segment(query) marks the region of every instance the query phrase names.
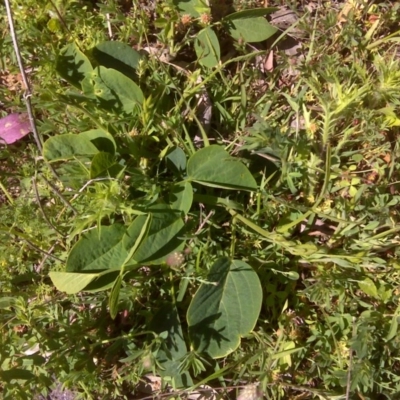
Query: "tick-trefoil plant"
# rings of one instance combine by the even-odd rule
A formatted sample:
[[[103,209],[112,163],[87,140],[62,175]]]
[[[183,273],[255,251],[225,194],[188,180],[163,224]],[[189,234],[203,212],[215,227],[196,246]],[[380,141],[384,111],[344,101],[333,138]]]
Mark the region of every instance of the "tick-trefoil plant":
[[[2,329],[1,358],[4,398],[25,398],[31,387],[44,397],[62,383],[81,398],[111,398],[146,397],[140,391],[146,378],[154,396],[184,398],[194,391],[214,390],[224,397],[285,399],[302,395],[314,398],[388,397],[396,393],[398,307],[397,196],[396,94],[397,61],[388,41],[381,40],[388,26],[370,25],[375,8],[362,10],[357,4],[347,17],[321,9],[304,16],[303,55],[289,59],[278,46],[284,35],[267,21],[274,8],[254,8],[253,2],[234,2],[236,8],[199,1],[133,2],[124,9],[115,4],[77,7],[75,3],[32,17],[33,3],[18,9],[21,43],[32,65],[33,99],[39,130],[45,139],[42,155],[29,143],[28,148],[37,155],[28,159],[25,151],[11,146],[4,151],[6,179],[2,179],[3,203],[1,274],[3,296],[1,306]],[[16,112],[17,93],[9,91],[6,108]],[[7,176],[17,176],[21,190],[15,193]],[[273,65],[262,69],[263,57],[273,57]],[[3,56],[11,69],[12,65],[7,47]],[[10,161],[20,159],[14,172]],[[384,16],[388,23],[397,16]]]

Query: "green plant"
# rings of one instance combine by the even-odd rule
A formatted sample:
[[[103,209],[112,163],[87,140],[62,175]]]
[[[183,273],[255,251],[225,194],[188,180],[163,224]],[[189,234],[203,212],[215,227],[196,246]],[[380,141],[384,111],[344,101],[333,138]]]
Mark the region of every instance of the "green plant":
[[[163,1],[122,4],[112,1],[102,4],[19,2],[15,15],[22,52],[31,72],[38,129],[45,140],[42,155],[29,141],[2,148],[0,247],[1,317],[0,373],[4,398],[28,398],[33,390],[44,397],[63,384],[77,398],[127,398],[139,395],[140,383],[150,376],[161,377],[159,388],[151,393],[162,398],[186,398],[191,392],[214,389],[223,397],[282,399],[310,398],[337,399],[362,398],[396,398],[398,391],[398,202],[398,64],[392,43],[398,41],[396,7],[387,3],[365,7],[355,2],[341,12],[324,5],[301,16],[303,57],[286,55],[278,43],[285,37],[265,19],[275,8],[257,9],[254,2]],[[11,46],[4,32],[1,59],[8,86],[1,87],[3,115],[20,111],[22,104],[18,87],[12,84],[17,73]],[[259,66],[273,47],[275,64],[266,71]]]

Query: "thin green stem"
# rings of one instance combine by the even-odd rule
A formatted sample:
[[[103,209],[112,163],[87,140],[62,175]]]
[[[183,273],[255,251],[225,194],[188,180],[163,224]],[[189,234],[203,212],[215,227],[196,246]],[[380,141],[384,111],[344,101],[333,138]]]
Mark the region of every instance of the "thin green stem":
[[[12,205],[14,205],[14,201],[12,197],[5,187],[2,183],[1,181],[0,183],[0,187],[4,193],[8,200]]]

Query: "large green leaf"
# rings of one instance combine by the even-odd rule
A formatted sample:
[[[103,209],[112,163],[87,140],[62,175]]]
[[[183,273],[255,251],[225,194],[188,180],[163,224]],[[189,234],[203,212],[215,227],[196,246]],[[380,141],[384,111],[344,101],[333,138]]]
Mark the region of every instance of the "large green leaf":
[[[142,236],[143,232],[142,233],[142,228],[148,223],[147,221],[150,217],[150,224],[151,222],[151,216],[143,214],[136,217],[127,230],[125,234],[122,239],[122,242],[125,249],[128,250],[132,249],[134,247],[136,252],[138,246],[137,242],[140,238],[141,243],[148,233],[148,229],[145,236]]]
[[[187,371],[182,374],[179,373],[180,360],[186,355],[187,351],[186,343],[184,341],[182,329],[177,310],[174,304],[166,303],[156,312],[150,324],[150,330],[151,330],[165,338],[163,345],[156,355],[156,359],[162,368],[158,370],[162,377],[169,377],[173,378],[172,384],[173,382],[174,389],[181,388],[187,388],[193,384],[191,377]]]
[[[50,162],[72,159],[78,156],[91,156],[98,153],[98,149],[90,140],[83,136],[72,134],[66,134],[49,138],[44,144],[43,153],[45,159]]]
[[[220,58],[220,48],[218,38],[214,31],[209,27],[207,27],[198,33],[194,45],[196,53],[198,59],[200,64],[204,66],[209,68],[213,68],[219,64]]]
[[[169,150],[165,156],[165,161],[168,169],[172,171],[176,176],[180,177],[184,171],[185,171],[187,162],[185,153],[181,148],[177,147],[174,147],[170,149]]]
[[[122,245],[122,239],[125,233],[126,229],[123,225],[118,224],[114,224],[110,226],[103,226],[99,229],[93,229],[86,234],[75,244],[70,253],[67,260],[66,270],[69,272],[75,272],[103,270],[119,268],[123,265],[128,255],[128,250]]]
[[[94,130],[84,131],[78,135],[84,137],[92,142],[96,147],[100,151],[107,152],[111,154],[115,154],[117,146],[113,136],[109,133],[100,129],[92,129]]]
[[[262,289],[258,276],[250,266],[244,262],[223,257],[217,260],[211,268],[207,278],[208,282],[201,285],[191,302],[187,314],[190,337],[193,347],[200,352],[206,352],[213,358],[223,357],[235,350],[240,345],[240,338],[252,330],[256,323],[261,308],[262,296]]]
[[[206,0],[173,0],[173,2],[178,9],[181,14],[188,14],[192,17],[196,18],[200,17],[200,15],[205,13],[210,14],[211,12],[210,8],[207,4]]]
[[[115,270],[106,270],[98,273],[96,277],[86,286],[82,290],[93,293],[110,289],[114,286],[115,281],[120,274],[120,270],[119,269]]]
[[[188,213],[191,207],[193,200],[193,190],[192,185],[188,182],[181,182],[172,186],[170,191],[169,196],[170,205],[173,210],[178,210],[182,211],[185,216]]]
[[[120,269],[125,266],[138,264],[142,262],[155,263],[163,262],[170,253],[183,248],[183,239],[179,235],[184,225],[179,213],[173,211],[162,205],[152,209],[148,215],[139,215],[128,228],[119,224],[108,226],[102,226],[98,229],[94,229],[85,234],[73,247],[68,257],[66,265],[66,272],[51,272],[50,276],[57,289],[69,293],[76,293],[82,290],[86,290],[94,292],[114,286],[113,295],[110,299],[111,312],[114,316],[117,310],[118,292],[121,282],[116,281]]]
[[[93,158],[91,163],[90,174],[91,180],[98,177],[105,176],[116,177],[120,173],[123,167],[115,161],[115,156],[107,152],[98,152]]]
[[[133,255],[132,259],[132,263],[138,264],[142,263],[153,264],[157,264],[165,261],[166,257],[171,253],[182,249],[184,244],[184,239],[180,236],[184,225],[179,213],[170,209],[163,205],[150,210],[152,217],[148,233],[137,250]],[[137,231],[143,226],[144,220],[142,215],[135,220],[135,226],[131,226],[128,231],[134,239]]]
[[[89,74],[85,78],[82,83],[82,87],[84,94],[92,98],[96,98],[99,102],[100,107],[117,112],[122,112],[128,114],[132,114],[137,106],[142,103],[144,98],[141,90],[136,83],[117,70],[107,68],[100,66],[95,69]]]
[[[235,13],[232,17],[224,21],[228,28],[230,34],[234,39],[238,40],[242,40],[246,42],[260,42],[265,40],[269,38],[277,32],[277,28],[271,25],[264,17],[260,16],[252,16],[251,14]]]
[[[171,210],[164,206],[152,209],[149,215],[139,215],[128,228],[119,224],[108,226],[102,226],[98,229],[94,229],[87,233],[74,245],[67,259],[66,272],[88,272],[118,269],[125,265],[136,265],[144,262],[156,264],[164,261],[169,254],[183,248],[184,241],[180,234],[184,225],[179,213]]]
[[[85,288],[91,282],[98,277],[98,273],[86,273],[64,272],[54,271],[49,273],[51,279],[57,290],[65,292],[68,294],[74,294],[79,292]]]
[[[257,183],[245,165],[238,160],[230,156],[221,146],[215,145],[211,145],[196,152],[188,161],[187,169],[188,179],[198,182],[205,185],[230,189],[257,190]]]
[[[64,47],[57,58],[56,65],[56,69],[59,75],[77,88],[81,89],[81,83],[84,78],[86,74],[90,73],[93,69],[89,60],[79,49],[73,42]]]
[[[50,276],[57,289],[69,293],[76,293],[83,290],[92,292],[96,292],[108,289],[112,286],[112,292],[110,298],[110,312],[112,316],[116,315],[117,309],[119,290],[122,280],[120,269],[125,266],[147,236],[152,215],[148,214],[137,217],[128,229],[118,223],[111,226],[102,226],[99,230],[95,229],[84,235],[75,245],[72,249],[67,260],[67,272],[51,272]]]
[[[113,286],[116,279],[120,273],[119,269],[109,270],[93,273],[63,272],[59,271],[50,272],[49,275],[53,283],[58,290],[65,292],[68,294],[75,294],[81,291],[85,291],[96,292],[109,289]]]
[[[97,44],[92,50],[92,55],[98,64],[108,68],[112,68],[120,72],[129,77],[133,77],[135,74],[135,70],[137,67],[141,58],[140,54],[126,43],[115,41],[108,41]]]

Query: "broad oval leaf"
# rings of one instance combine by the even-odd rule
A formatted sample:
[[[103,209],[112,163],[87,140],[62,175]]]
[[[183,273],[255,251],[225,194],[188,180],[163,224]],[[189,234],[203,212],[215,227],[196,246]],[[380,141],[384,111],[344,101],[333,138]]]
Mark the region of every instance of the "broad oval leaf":
[[[169,195],[169,201],[170,205],[173,210],[180,210],[185,216],[189,211],[193,201],[193,190],[192,185],[188,182],[181,182],[172,186]]]
[[[152,218],[150,214],[146,215],[144,214],[136,217],[127,230],[122,240],[124,248],[128,251],[134,250],[133,255],[139,246],[143,241],[148,234]]]
[[[250,17],[242,18],[242,17],[226,20],[226,24],[228,28],[230,34],[234,39],[239,40],[243,40],[246,42],[260,42],[265,40],[269,38],[275,34],[278,29],[273,26],[263,17]]]
[[[215,145],[211,145],[196,152],[188,161],[187,169],[188,179],[198,182],[207,186],[211,186],[230,189],[257,190],[257,183],[245,165],[238,160],[230,156],[221,146]]]
[[[82,160],[71,160],[65,163],[61,163],[61,165],[57,169],[60,179],[64,186],[69,187],[78,191],[85,185],[90,178],[89,173],[87,166],[90,160],[84,159]],[[79,228],[77,231],[79,232]]]
[[[94,293],[110,289],[113,287],[115,281],[120,273],[120,269],[115,269],[113,270],[106,270],[98,273],[96,277],[86,286],[82,290],[86,292]]]
[[[90,156],[98,153],[98,150],[94,144],[89,140],[82,136],[73,134],[66,134],[49,138],[44,144],[43,153],[45,159],[50,162],[72,159],[78,156]]]
[[[83,290],[87,286],[94,280],[98,277],[98,273],[86,273],[64,272],[54,271],[49,273],[50,278],[57,290],[64,292],[68,294],[75,294]]]
[[[115,154],[117,146],[113,136],[109,133],[100,129],[94,129],[82,132],[78,135],[84,137],[92,142],[96,147],[100,151],[107,152],[113,154]]]
[[[100,66],[87,75],[82,83],[82,88],[85,95],[91,98],[96,98],[99,102],[100,107],[117,112],[122,112],[128,114],[134,113],[136,106],[142,104],[144,97],[142,92],[138,85],[132,80],[117,70],[107,68]]]
[[[73,42],[64,47],[57,58],[56,65],[56,69],[59,75],[77,88],[81,89],[81,83],[85,76],[93,70],[92,66],[89,60],[79,49]]]
[[[173,0],[173,2],[178,9],[181,14],[189,14],[191,17],[196,18],[200,17],[200,15],[205,13],[210,14],[211,12],[210,8],[206,3],[206,1],[202,0]]]
[[[150,209],[150,212],[152,217],[147,235],[142,242],[132,257],[133,263],[140,264],[140,263],[157,264],[165,261],[166,257],[171,253],[182,249],[184,244],[184,240],[181,236],[181,232],[184,226],[183,220],[180,218],[180,214],[164,205],[160,205],[159,207]],[[141,229],[145,220],[145,216],[140,216],[134,221],[135,227],[131,226],[128,231],[133,237],[137,237],[137,231]]]
[[[185,153],[181,148],[177,147],[172,147],[174,148],[169,149],[166,155],[165,156],[165,161],[168,169],[172,171],[172,173],[176,175],[177,176],[181,176],[184,171],[185,171],[187,162]]]
[[[50,272],[49,275],[53,283],[58,290],[65,292],[68,294],[75,294],[81,291],[96,292],[109,289],[113,286],[116,279],[120,273],[120,270],[116,269],[117,270],[108,270],[100,272],[92,273],[65,272],[57,271]]]
[[[92,55],[99,65],[101,65],[107,68],[112,68],[120,72],[129,77],[133,77],[135,74],[135,70],[138,66],[141,56],[141,55],[126,43],[115,41],[107,41],[97,44],[92,50]]]
[[[214,31],[209,27],[207,27],[198,33],[194,45],[196,53],[198,59],[200,64],[208,68],[213,68],[219,64],[220,58],[220,48],[218,38]]]
[[[120,268],[126,260],[128,252],[121,242],[126,230],[124,226],[119,224],[115,224],[111,226],[102,226],[98,229],[93,229],[83,236],[73,247],[67,259],[66,268],[67,272],[76,272],[115,269]]]
[[[121,171],[123,167],[115,161],[115,156],[107,152],[98,152],[93,158],[91,164],[90,171],[90,175],[91,179],[103,176],[110,177],[114,177],[118,175]]]
[[[258,277],[254,270],[245,262],[238,260],[234,260],[224,257],[217,260],[211,268],[207,278],[208,282],[201,284],[190,305],[187,314],[190,338],[193,346],[198,352],[206,352],[213,358],[223,357],[234,351],[240,345],[240,339],[254,328],[261,308],[262,298],[262,288]]]

